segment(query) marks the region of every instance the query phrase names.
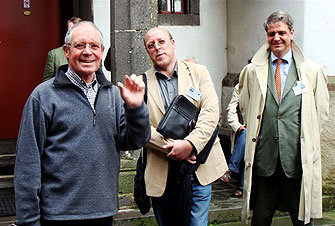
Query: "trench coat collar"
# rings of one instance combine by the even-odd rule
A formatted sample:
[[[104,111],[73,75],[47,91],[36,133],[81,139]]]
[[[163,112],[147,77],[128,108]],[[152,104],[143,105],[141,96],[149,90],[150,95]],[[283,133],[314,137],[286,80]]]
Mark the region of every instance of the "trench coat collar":
[[[264,44],[256,53],[252,59],[251,62],[256,65],[256,73],[258,77],[258,80],[260,84],[261,90],[263,97],[266,97],[267,86],[268,74],[268,65],[270,53],[270,48],[268,44]],[[300,64],[304,61],[304,57],[298,45],[292,40],[292,48],[293,56],[297,69],[300,68]],[[301,76],[298,69],[298,76],[301,80]]]
[[[268,64],[268,60],[270,52],[270,48],[268,44],[264,44],[256,53],[252,59],[252,61],[251,62],[258,66],[264,66],[262,65]],[[293,57],[295,61],[296,65],[298,65],[302,63],[304,61],[304,57],[302,52],[300,48],[296,43],[296,42],[292,40],[292,47]]]

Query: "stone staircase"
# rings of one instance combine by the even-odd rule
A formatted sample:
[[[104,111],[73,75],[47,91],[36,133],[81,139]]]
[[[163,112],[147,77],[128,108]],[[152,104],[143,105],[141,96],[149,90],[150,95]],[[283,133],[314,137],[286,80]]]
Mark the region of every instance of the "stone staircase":
[[[209,215],[208,220],[208,225],[213,226],[225,225],[234,226],[232,225],[239,226],[246,225],[241,222],[241,213],[242,199],[231,197],[231,195],[235,189],[234,185],[238,182],[233,180],[231,184],[225,184],[217,179],[213,184]],[[151,208],[148,214],[142,215],[133,203],[133,200],[131,205],[121,206],[121,201],[119,213],[115,217],[115,226],[158,226]],[[320,220],[317,220],[315,225],[330,226],[335,226],[335,214],[329,220],[326,213],[334,213],[335,209],[335,196],[324,196],[323,199],[324,219]],[[273,225],[285,225],[290,226],[291,222],[287,212],[276,212]],[[130,195],[130,200],[133,198]]]
[[[15,151],[16,139],[10,139],[8,140],[0,140],[0,189],[4,189],[13,188],[13,171],[15,159]]]
[[[9,216],[15,213],[14,201],[13,184],[13,178],[15,158],[15,151],[16,139],[10,139],[8,140],[0,140],[0,216]]]
[[[119,203],[119,212],[115,218],[115,226],[127,225],[132,226],[143,225],[141,226],[150,225],[157,225],[152,209],[149,213],[143,215],[140,213],[135,204],[133,198],[133,186],[132,188],[133,182],[132,181],[136,171],[125,171],[121,170],[120,176]],[[218,180],[213,183],[211,204],[210,203],[209,223],[221,223],[239,221],[240,219],[240,215],[242,200],[238,198],[231,197],[231,195],[235,189],[234,184],[238,181],[234,181],[230,184],[225,184],[219,180]],[[128,181],[129,188],[123,187],[126,183],[122,181],[124,180]]]

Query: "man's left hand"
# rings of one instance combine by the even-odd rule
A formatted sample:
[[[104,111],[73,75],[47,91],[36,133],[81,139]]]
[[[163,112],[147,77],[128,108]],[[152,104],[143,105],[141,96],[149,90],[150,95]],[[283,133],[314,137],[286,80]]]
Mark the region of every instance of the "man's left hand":
[[[168,149],[172,150],[167,154],[167,158],[168,157],[175,160],[184,160],[188,158],[193,149],[193,147],[191,143],[189,141],[185,140],[176,140],[176,141],[170,144],[166,145],[163,146],[164,149]]]
[[[125,85],[124,85],[120,82],[118,82],[118,86],[120,90],[121,96],[128,108],[135,108],[141,106],[143,99],[145,91],[145,85],[143,81],[142,75],[138,76],[134,74],[130,75],[132,76],[125,75]]]

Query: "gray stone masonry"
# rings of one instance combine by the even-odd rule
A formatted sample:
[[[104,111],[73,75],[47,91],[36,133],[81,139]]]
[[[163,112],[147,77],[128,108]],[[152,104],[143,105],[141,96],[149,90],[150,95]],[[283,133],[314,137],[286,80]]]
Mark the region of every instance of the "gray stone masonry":
[[[111,61],[112,69],[112,82],[124,81],[124,75],[134,73],[138,75],[146,71],[151,66],[151,62],[147,55],[144,47],[143,38],[147,30],[152,27],[157,26],[157,10],[152,10],[157,7],[157,1],[153,0],[144,1],[140,0],[127,0],[125,1],[111,1],[111,33],[110,33],[112,53]]]

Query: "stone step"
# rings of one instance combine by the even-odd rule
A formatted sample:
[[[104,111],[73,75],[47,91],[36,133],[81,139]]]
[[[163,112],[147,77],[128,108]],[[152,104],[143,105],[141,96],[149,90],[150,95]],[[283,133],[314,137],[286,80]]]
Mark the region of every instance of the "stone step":
[[[238,221],[240,218],[240,212],[242,203],[242,199],[230,197],[235,189],[235,186],[231,184],[225,184],[218,180],[213,183],[212,192],[212,197],[210,205],[209,222],[225,222]],[[125,225],[129,226],[136,225],[157,225],[152,208],[148,214],[143,215],[139,212],[133,199],[133,194],[125,197],[119,196],[119,204],[120,208],[119,212],[115,217],[115,225]],[[216,219],[220,219],[219,221]]]
[[[0,168],[11,167],[13,167],[15,162],[15,154],[1,154],[0,157]]]
[[[15,153],[16,139],[8,139],[6,140],[0,140],[0,189],[14,188],[13,187],[13,178],[15,159]]]
[[[13,182],[14,176],[12,175],[0,175],[0,189],[7,189],[12,188],[14,187]]]
[[[147,214],[143,215],[136,209],[126,209],[124,210],[119,210],[119,212],[115,217],[115,226],[125,226],[123,225],[132,226],[140,225],[145,226],[150,226],[157,225],[157,224],[152,208]],[[241,208],[227,208],[225,209],[210,209],[208,219],[209,224],[218,223],[223,223],[240,221],[240,216]]]
[[[5,154],[15,154],[16,139],[9,139],[5,140],[0,140],[0,155]]]
[[[317,226],[334,226],[335,224],[335,211],[325,211],[327,212],[323,212],[323,217],[320,219],[314,219],[314,225]],[[282,226],[284,225],[291,226],[292,224],[290,217],[291,216],[285,215],[287,216],[277,216],[273,218],[271,226]],[[245,224],[240,221],[238,221],[234,222],[222,223],[217,224],[213,224],[213,225],[218,226],[246,226],[246,224]],[[249,226],[251,225],[251,220],[249,220],[248,223]]]
[[[212,197],[210,205],[209,220],[209,224],[217,225],[221,224],[228,225],[233,222],[240,222],[240,215],[242,203],[242,198],[236,198],[230,197],[235,188],[232,184],[225,184],[220,181],[213,182]],[[146,226],[146,225],[150,226],[157,225],[152,209],[146,215],[142,215],[134,203],[132,195],[127,196],[128,200],[133,205],[127,205],[121,204],[123,196],[119,196],[119,213],[115,217],[115,224],[113,225],[120,226],[125,226],[123,225],[132,226],[139,225]],[[323,198],[323,206],[324,212],[335,211],[335,196],[329,196],[325,195]],[[4,198],[11,199],[13,203],[13,193],[12,189],[8,189],[0,191]],[[287,216],[287,213],[282,213],[278,212],[275,217]],[[2,223],[0,217],[0,226]],[[15,216],[10,219],[15,219]]]
[[[231,184],[226,184],[218,180],[213,183],[211,203],[210,202],[209,223],[212,224],[218,224],[232,222],[240,222],[241,213],[242,199],[240,198],[231,197],[231,195],[235,190],[236,187],[234,185],[238,181],[233,180]],[[133,194],[126,194],[128,195],[119,194],[119,204],[120,208],[119,212],[115,217],[115,225],[119,226],[124,225],[130,226],[141,225],[157,225],[152,209],[146,215],[142,215],[137,208],[134,202],[133,198]],[[324,211],[335,211],[335,196],[325,195],[323,198],[323,207]],[[287,216],[287,213],[277,212],[276,215],[278,217],[283,216]]]
[[[321,219],[315,219],[314,221],[314,225],[319,226],[334,226],[335,224],[335,211],[325,211],[327,212],[323,212],[323,218]],[[134,224],[129,221],[128,222],[124,221],[123,222],[116,220],[115,221],[113,225],[119,226],[132,225],[139,225],[143,226],[148,225],[152,226],[157,225],[153,217],[149,216],[147,217],[143,217]],[[272,222],[272,226],[276,226],[291,225],[291,221],[289,217],[290,216],[277,216],[275,217],[274,217]],[[3,226],[12,226],[12,224],[15,220],[15,216],[9,216],[5,217],[0,217],[0,225]],[[216,222],[209,225],[224,226],[247,226],[244,224],[239,220],[238,221],[223,223],[216,223]],[[249,224],[247,225],[250,225],[250,221],[249,219]],[[130,222],[129,224],[127,223]]]
[[[241,223],[241,212],[242,200],[238,198],[226,197],[226,192],[215,191],[217,194],[213,194],[208,219],[208,224],[217,225],[221,224],[226,225],[230,225],[234,222],[234,225],[245,225]],[[155,226],[157,225],[152,208],[147,214],[143,215],[140,213],[138,209],[121,209],[115,217],[115,226],[121,226],[125,225],[130,226],[135,226],[139,225],[144,226]],[[323,196],[323,206],[324,212],[331,212],[335,211],[335,196]],[[288,217],[288,213],[284,212],[276,212],[275,218]],[[218,199],[218,195],[224,198]],[[329,225],[335,225],[335,224],[326,224]],[[288,225],[290,225],[290,219],[289,221]],[[222,205],[223,201],[225,204]],[[322,224],[316,224],[319,225],[324,225]],[[222,202],[221,204],[218,203]]]

